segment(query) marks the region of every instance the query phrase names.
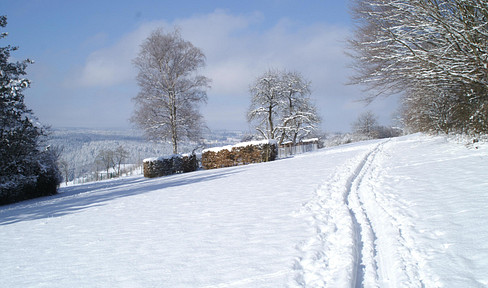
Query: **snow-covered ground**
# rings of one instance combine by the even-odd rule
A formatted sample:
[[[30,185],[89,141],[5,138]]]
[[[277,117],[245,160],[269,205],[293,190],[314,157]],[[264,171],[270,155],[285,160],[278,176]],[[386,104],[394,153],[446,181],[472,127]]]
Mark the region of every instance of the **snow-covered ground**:
[[[140,176],[62,188],[60,195],[0,207],[0,287],[484,287],[488,286],[488,144],[467,147],[441,137],[430,137],[417,134],[394,139],[371,141],[330,148],[274,162],[183,174],[154,179],[145,179]]]

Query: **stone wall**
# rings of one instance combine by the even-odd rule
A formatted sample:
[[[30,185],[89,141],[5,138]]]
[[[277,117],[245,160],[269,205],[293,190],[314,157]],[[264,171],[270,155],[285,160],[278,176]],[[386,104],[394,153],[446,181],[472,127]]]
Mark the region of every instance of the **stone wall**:
[[[205,169],[212,169],[257,163],[272,161],[277,158],[277,144],[273,141],[256,141],[250,142],[241,143],[231,146],[207,149],[202,152],[202,167]]]
[[[179,155],[174,155],[162,157],[145,159],[143,162],[143,169],[144,177],[152,178],[170,175],[178,173],[183,173],[195,171],[199,168],[199,165],[197,157],[195,154],[185,155],[181,155],[177,154]]]

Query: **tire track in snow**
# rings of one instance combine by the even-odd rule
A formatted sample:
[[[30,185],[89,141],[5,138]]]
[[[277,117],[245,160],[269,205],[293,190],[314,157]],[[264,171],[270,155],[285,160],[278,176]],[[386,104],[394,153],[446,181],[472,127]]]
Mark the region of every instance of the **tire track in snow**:
[[[352,287],[426,287],[419,274],[419,260],[414,250],[414,244],[406,239],[402,227],[406,222],[400,221],[394,213],[389,212],[388,204],[385,200],[381,187],[377,186],[381,173],[385,173],[379,158],[385,154],[384,147],[388,140],[379,144],[369,153],[365,157],[351,177],[346,190],[348,195],[346,202],[350,211],[353,224],[354,240],[357,253],[352,283]],[[427,287],[435,287],[433,284]]]
[[[357,190],[357,194],[363,210],[367,215],[370,225],[374,232],[375,238],[375,250],[377,286],[384,287],[413,287],[417,288],[428,287],[438,287],[435,281],[432,281],[422,273],[420,266],[425,265],[425,259],[422,258],[415,247],[415,242],[408,233],[409,227],[413,226],[409,217],[404,217],[402,210],[398,211],[395,207],[401,207],[406,208],[405,204],[391,203],[392,199],[388,199],[386,192],[381,186],[387,183],[382,182],[382,175],[388,174],[381,160],[384,156],[388,157],[388,153],[383,150],[386,142],[379,146],[379,151],[375,154],[376,161],[369,163],[372,165],[365,166],[366,179]]]
[[[386,141],[374,147],[362,160],[359,164],[356,169],[347,182],[346,191],[347,196],[345,202],[349,210],[351,217],[353,229],[353,252],[354,258],[351,287],[378,287],[378,281],[376,257],[377,249],[375,245],[376,235],[372,227],[371,221],[368,216],[359,195],[360,187],[364,179],[370,170],[376,156],[379,152]]]
[[[357,190],[367,169],[373,161],[380,148],[385,142],[381,142],[365,152],[353,157],[344,165],[337,167],[335,172],[324,185],[318,188],[316,197],[305,206],[306,211],[311,214],[311,220],[316,230],[316,234],[305,243],[301,243],[297,248],[301,251],[302,256],[295,260],[296,273],[292,287],[344,287],[345,282],[350,287],[361,287],[365,284],[369,287],[376,287],[377,283],[374,242],[375,237],[368,218],[361,206]]]

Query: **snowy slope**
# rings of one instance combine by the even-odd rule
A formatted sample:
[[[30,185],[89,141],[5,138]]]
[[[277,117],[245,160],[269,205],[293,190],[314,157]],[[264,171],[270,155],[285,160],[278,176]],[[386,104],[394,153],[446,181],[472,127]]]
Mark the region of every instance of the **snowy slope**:
[[[488,218],[488,150],[485,144],[476,149],[452,142],[440,137],[413,135],[394,139],[364,142],[327,149],[293,158],[261,164],[189,173],[154,179],[135,177],[62,188],[61,195],[0,207],[0,287],[483,287],[488,285],[488,228],[485,223]]]

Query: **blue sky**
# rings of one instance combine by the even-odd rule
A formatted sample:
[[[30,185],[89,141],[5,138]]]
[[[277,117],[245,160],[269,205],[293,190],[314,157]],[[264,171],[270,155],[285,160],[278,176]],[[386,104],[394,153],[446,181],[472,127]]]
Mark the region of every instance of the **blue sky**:
[[[345,85],[352,71],[348,67],[350,60],[344,53],[345,41],[350,33],[352,25],[347,9],[348,1],[322,0],[295,1],[284,0],[228,1],[131,1],[11,0],[1,0],[0,14],[7,15],[9,36],[1,40],[0,46],[12,45],[20,47],[13,55],[13,60],[32,59],[36,62],[28,68],[28,76],[33,85],[25,92],[27,104],[44,124],[61,127],[116,128],[133,127],[129,120],[134,108],[133,98],[138,92],[135,76],[137,72],[131,63],[144,39],[156,28],[161,27],[169,31],[175,26],[180,27],[183,37],[202,49],[207,58],[207,65],[201,73],[212,79],[212,87],[208,92],[208,103],[200,108],[210,129],[249,130],[245,115],[250,100],[249,87],[255,78],[270,68],[296,70],[312,83],[313,97],[323,119],[322,129],[327,132],[348,131],[358,114],[370,109],[377,114],[382,124],[389,124],[397,106],[397,98],[378,99],[368,106],[356,101],[364,95],[360,87]]]

